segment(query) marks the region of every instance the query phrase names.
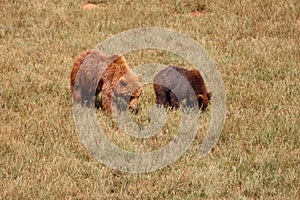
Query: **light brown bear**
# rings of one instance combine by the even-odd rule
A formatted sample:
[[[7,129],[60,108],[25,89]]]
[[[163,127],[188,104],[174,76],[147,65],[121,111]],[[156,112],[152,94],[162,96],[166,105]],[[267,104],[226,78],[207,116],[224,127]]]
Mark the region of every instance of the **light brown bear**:
[[[174,66],[170,66],[160,71],[160,72],[155,75],[153,84],[155,92],[156,98],[156,103],[161,106],[165,107],[170,106],[174,109],[178,109],[183,100],[186,99],[186,106],[192,107],[198,104],[198,107],[205,111],[208,106],[212,93],[207,91],[204,81],[199,71],[195,69],[189,70],[182,68]]]
[[[120,55],[109,55],[111,56],[103,55],[99,50],[88,50],[90,51],[83,52],[77,57],[72,67],[70,79],[70,86],[74,102],[84,104],[91,106],[101,91],[102,103],[96,107],[100,107],[109,114],[118,113],[118,108],[117,103],[119,96],[126,100],[125,101],[129,103],[129,108],[136,112],[138,109],[138,99],[142,92],[141,79],[141,75],[136,75],[128,66],[124,57]]]

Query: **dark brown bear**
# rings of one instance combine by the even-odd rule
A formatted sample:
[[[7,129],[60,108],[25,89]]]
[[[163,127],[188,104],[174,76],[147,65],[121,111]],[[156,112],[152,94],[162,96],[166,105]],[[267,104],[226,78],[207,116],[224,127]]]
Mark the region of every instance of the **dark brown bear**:
[[[178,109],[183,100],[186,99],[186,105],[193,108],[197,103],[199,107],[204,111],[207,107],[209,103],[212,93],[207,91],[204,81],[199,71],[195,69],[189,70],[179,67],[171,66],[164,69],[154,76],[154,80],[154,84],[153,84],[156,96],[156,102],[157,104],[165,107],[170,106],[174,109]]]
[[[112,55],[110,56],[104,55],[97,50],[91,50],[82,53],[77,57],[72,67],[70,78],[70,87],[74,101],[78,103],[90,105],[100,93],[102,98],[100,107],[109,114],[113,113],[118,114],[117,102],[117,98],[120,97],[124,98],[129,104],[129,108],[137,112],[138,107],[138,99],[142,92],[141,82],[141,76],[134,74],[127,64],[125,58],[120,55]]]

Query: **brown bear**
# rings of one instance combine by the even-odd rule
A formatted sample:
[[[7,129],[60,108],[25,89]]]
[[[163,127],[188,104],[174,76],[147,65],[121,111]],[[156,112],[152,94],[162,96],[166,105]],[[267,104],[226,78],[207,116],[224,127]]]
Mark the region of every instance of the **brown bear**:
[[[212,93],[207,91],[204,81],[199,71],[195,69],[189,70],[182,68],[173,66],[169,66],[156,74],[154,78],[154,82],[153,86],[155,91],[156,99],[156,103],[161,106],[165,107],[170,106],[174,109],[178,109],[183,100],[186,99],[186,106],[193,107],[197,102],[200,109],[201,108],[204,112],[205,111],[209,103]]]
[[[97,106],[100,107],[109,114],[113,113],[118,114],[117,100],[120,97],[124,98],[129,104],[129,108],[135,111],[138,111],[138,99],[142,92],[141,82],[141,75],[136,75],[128,66],[124,57],[120,55],[103,55],[99,50],[88,50],[90,51],[83,52],[77,57],[72,67],[70,78],[70,86],[74,102],[89,105],[101,94],[102,98],[100,105]]]

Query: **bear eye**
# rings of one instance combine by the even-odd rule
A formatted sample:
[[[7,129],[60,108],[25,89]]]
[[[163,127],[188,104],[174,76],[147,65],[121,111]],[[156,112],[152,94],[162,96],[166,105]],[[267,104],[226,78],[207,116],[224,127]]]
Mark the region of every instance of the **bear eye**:
[[[74,85],[74,90],[78,90],[79,88],[79,86],[78,85]]]

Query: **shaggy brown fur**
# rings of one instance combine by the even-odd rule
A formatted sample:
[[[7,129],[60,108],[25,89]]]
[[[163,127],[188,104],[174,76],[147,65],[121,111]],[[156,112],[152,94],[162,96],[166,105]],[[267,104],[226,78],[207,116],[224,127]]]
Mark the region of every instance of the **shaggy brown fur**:
[[[179,67],[171,66],[164,69],[157,74],[154,78],[154,88],[156,96],[156,103],[160,105],[165,107],[170,106],[175,109],[179,108],[181,102],[186,98],[186,105],[191,107],[198,103],[199,108],[202,108],[203,112],[207,108],[210,99],[213,93],[207,91],[204,81],[199,71],[194,69],[190,70],[185,69]]]
[[[129,107],[134,110],[138,110],[138,99],[142,92],[140,80],[141,80],[141,76],[133,73],[127,64],[125,58],[122,56],[117,55],[107,56],[102,54],[96,50],[90,50],[82,53],[78,56],[73,65],[70,78],[70,85],[73,98],[75,102],[90,105],[95,96],[98,96],[101,91],[102,95],[102,103],[101,108],[108,113],[117,113],[117,98],[122,97],[129,102]]]

